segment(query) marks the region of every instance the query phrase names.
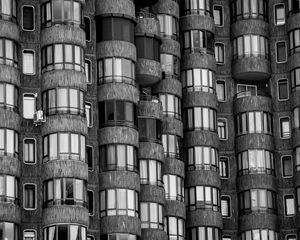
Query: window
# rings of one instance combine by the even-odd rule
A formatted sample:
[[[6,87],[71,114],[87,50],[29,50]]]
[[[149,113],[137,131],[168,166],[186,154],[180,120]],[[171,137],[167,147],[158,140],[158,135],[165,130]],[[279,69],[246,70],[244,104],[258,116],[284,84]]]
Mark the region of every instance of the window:
[[[218,5],[214,5],[213,9],[213,13],[215,26],[220,27],[222,27],[224,23],[223,12],[223,7]]]
[[[281,157],[282,163],[282,173],[283,177],[292,177],[293,175],[293,169],[292,156],[283,156]]]
[[[289,138],[290,138],[291,134],[290,127],[290,121],[289,117],[284,117],[280,118],[280,137],[284,139]]]
[[[285,215],[288,216],[294,215],[296,214],[295,205],[295,200],[293,195],[286,195],[285,194],[284,199]]]
[[[238,164],[238,174],[239,176],[247,174],[266,174],[275,175],[275,171],[274,156],[272,152],[268,150],[258,149],[251,149],[244,151],[237,154]]]
[[[222,43],[215,43],[215,55],[216,63],[219,64],[224,64],[225,62],[225,47],[223,46],[226,46]]]
[[[139,160],[140,174],[140,178],[141,184],[146,185],[144,184],[159,186],[163,186],[162,176],[161,167],[162,169],[161,162],[154,160],[145,160],[141,159]]]
[[[297,236],[295,235],[286,235],[286,238],[284,239],[289,240],[297,240]]]
[[[137,240],[140,238],[136,235],[135,235],[124,233],[109,233],[111,234],[101,235],[100,238],[102,240]],[[87,240],[91,240],[90,239],[87,238]],[[95,238],[91,239],[92,240],[95,240],[93,239]]]
[[[80,134],[75,133],[63,132],[55,133],[43,136],[43,161],[45,162],[53,160],[62,160],[81,161],[85,162],[85,151],[86,147],[85,142],[85,136]]]
[[[163,230],[164,226],[163,221],[163,205],[159,204],[160,203],[146,202],[142,202],[140,203],[141,219],[141,227],[142,229],[147,228],[159,229]]]
[[[123,144],[109,144],[105,145],[101,145],[99,150],[100,152],[100,167],[102,171],[121,170],[133,171],[137,171],[137,150],[135,146]]]
[[[76,45],[71,44],[67,44],[57,43],[59,44],[48,45],[42,48],[41,53],[41,63],[42,73],[49,72],[47,71],[66,69],[84,72],[85,65],[84,56],[84,51],[83,47]]]
[[[226,157],[220,157],[219,164],[219,169],[220,177],[223,178],[229,178],[229,159]]]
[[[212,16],[212,3],[211,1],[201,0],[185,0],[187,1],[183,1],[182,3],[184,2],[184,6],[182,6],[182,9],[184,9],[184,15],[197,14],[204,15],[208,15]]]
[[[222,240],[230,240],[233,239],[229,236],[222,236]]]
[[[277,210],[276,209],[277,206],[276,201],[276,192],[270,190],[264,189],[251,189],[239,193],[238,195],[239,203],[239,208],[240,214],[243,214],[256,211],[264,211],[269,212],[273,214],[275,214]]]
[[[138,202],[138,192],[134,190],[126,189],[109,189],[101,191],[100,192],[100,217],[108,216],[125,215],[134,217],[138,217],[139,215]]]
[[[254,229],[252,230],[248,230],[241,233],[241,239],[252,240],[275,240],[279,239],[278,237],[278,233],[273,230],[267,229]]]
[[[36,100],[35,95],[33,94],[24,94],[23,97],[23,117],[27,119],[33,119],[36,108],[35,104]]]
[[[181,78],[183,89],[184,91],[191,92],[198,92],[198,91],[214,93],[215,91],[215,84],[213,80],[214,78],[214,72],[208,69],[192,68],[194,69],[191,69],[185,70],[181,72]]]
[[[238,84],[237,84],[237,93],[236,97],[238,98],[243,97],[253,96],[257,96],[257,86],[255,85]]]
[[[23,30],[27,31],[31,31],[35,29],[35,10],[33,6],[24,6],[23,4],[22,9],[22,26]]]
[[[18,66],[18,50],[17,43],[10,40],[4,38],[0,38],[0,64],[2,64],[15,67],[16,69]]]
[[[19,226],[17,224],[10,222],[5,222],[1,221],[0,224],[1,239],[4,240],[18,240],[20,239],[18,235],[19,235]]]
[[[19,93],[18,88],[11,84],[5,83],[0,83],[0,107],[8,110],[18,112],[18,101]]]
[[[275,25],[284,25],[285,23],[285,8],[284,4],[276,4],[275,7]]]
[[[175,200],[183,202],[184,200],[184,179],[181,177],[174,175],[168,174],[163,176],[164,187],[165,191],[165,198],[168,200]]]
[[[87,240],[94,240],[95,239],[94,236],[90,235],[88,235],[86,239]],[[102,235],[101,238],[102,240]]]
[[[87,201],[88,205],[89,215],[92,216],[94,215],[94,192],[90,190],[88,190],[87,193]]]
[[[300,210],[300,187],[298,187],[297,190],[297,201],[298,209],[298,213]]]
[[[222,217],[230,217],[231,215],[231,210],[230,197],[228,196],[222,196],[221,199],[221,211]]]
[[[237,135],[253,133],[272,134],[273,134],[272,116],[270,113],[266,112],[262,112],[254,111],[256,112],[251,112],[241,113],[237,114],[235,120],[236,128],[236,133]]]
[[[164,153],[165,157],[168,157],[180,159],[182,158],[182,138],[176,135],[166,134],[162,134],[162,141],[164,149]]]
[[[283,63],[287,61],[287,55],[286,42],[277,42],[276,45],[276,59],[277,63]]]
[[[220,140],[226,140],[227,138],[227,120],[225,119],[218,119],[218,135]]]
[[[36,190],[36,185],[34,184],[27,184],[27,183],[23,185],[24,189],[23,203],[24,209],[29,210],[34,210],[38,207],[36,205],[37,203],[36,195],[37,197]]]
[[[159,98],[162,104],[163,109],[163,113],[164,115],[169,117],[173,117],[177,119],[181,119],[181,100],[178,96],[170,94],[161,94],[160,93]]]
[[[295,14],[300,12],[300,4],[299,0],[290,0],[288,1],[289,5],[289,15]]]
[[[55,89],[51,89],[46,91],[42,93],[42,103],[43,109],[46,115],[49,116],[59,114],[66,114],[79,115],[84,116],[85,111],[84,106],[84,92],[78,89],[68,88],[57,88]]]
[[[278,99],[281,100],[288,100],[289,98],[289,91],[288,80],[286,79],[281,79],[277,81],[278,85]]]
[[[87,229],[85,226],[78,225],[74,223],[70,224],[62,224],[46,226],[43,230],[44,240],[51,240],[60,239],[69,240],[80,239],[84,240],[86,239],[86,235]]]
[[[86,59],[85,60],[85,67],[86,81],[88,84],[92,83],[92,65],[90,60]]]
[[[86,101],[85,106],[85,111],[87,123],[87,127],[91,128],[93,125],[93,113],[92,109],[93,111],[92,105],[91,103],[87,103]]]
[[[89,41],[87,42],[91,41],[91,20],[90,18],[85,16],[84,19],[84,28],[86,36],[86,41]]]
[[[216,89],[218,101],[222,102],[226,101],[226,85],[225,81],[219,80],[217,80],[216,85]]]
[[[300,51],[300,29],[293,29],[293,30],[289,32],[289,42],[290,40],[289,49],[289,54],[291,55]]]
[[[267,22],[268,20],[268,1],[266,0],[242,0],[244,1],[238,0],[234,0],[231,5],[232,15],[231,14],[232,20],[232,22],[243,19],[256,18],[262,19],[263,20]]]
[[[198,240],[202,239],[209,240],[219,240],[221,237],[221,231],[220,229],[215,227],[204,226],[202,227],[194,227],[187,229],[187,239],[190,240]]]
[[[178,18],[170,15],[162,14],[158,14],[156,15],[159,21],[160,25],[160,33],[163,38],[167,38],[178,39],[179,33],[179,23]]]
[[[192,146],[194,147],[190,147],[185,150],[185,158],[187,161],[187,170],[191,171],[196,170],[207,170],[218,171],[219,163],[218,156],[218,152],[216,148],[207,146]]]
[[[137,35],[136,38],[136,46],[138,50],[137,53],[137,58],[140,58],[153,60],[159,62],[160,60],[160,41],[156,38],[145,35],[141,36]]]
[[[186,120],[184,125],[186,130],[192,131],[197,130],[206,130],[214,132],[217,130],[216,126],[217,128],[216,110],[214,109],[209,108],[205,107],[195,107],[191,108],[186,108],[185,111]]]
[[[10,129],[0,128],[0,156],[8,156],[12,157],[17,158],[19,153],[18,147],[19,137],[18,133],[15,131]]]
[[[203,53],[214,54],[214,34],[211,32],[204,30],[190,30],[182,33],[182,48],[183,54],[188,54],[198,52]]]
[[[116,82],[123,82],[129,84],[135,84],[135,65],[133,61],[129,59],[121,58],[103,58],[105,59],[100,59],[98,62],[98,84],[102,84]]]
[[[161,133],[162,131],[161,125],[161,121],[160,119],[144,118],[138,118],[138,122],[139,136],[140,141],[155,141],[153,142],[159,141],[160,143],[162,135]]]
[[[161,77],[165,80],[166,76],[170,76],[176,78],[176,80],[179,76],[180,72],[180,59],[176,56],[171,54],[161,53],[160,55],[160,59],[162,71],[163,76]]]
[[[8,175],[0,175],[0,202],[4,203],[8,203],[16,205],[19,205],[19,192],[18,188],[19,184],[19,180],[14,176]]]
[[[185,194],[187,211],[193,211],[197,209],[210,209],[213,211],[219,212],[220,210],[220,191],[218,188],[207,186],[193,186],[195,187],[191,187],[185,188]]]
[[[135,43],[134,39],[135,39],[134,29],[135,25],[135,20],[127,18],[126,19],[124,15],[123,14],[124,18],[115,16],[113,15],[114,16],[104,17],[100,17],[96,18],[96,30],[97,28],[96,35],[96,40],[97,42],[104,41],[108,41],[117,40],[130,42],[134,44]]]
[[[93,171],[94,164],[93,153],[93,147],[89,146],[86,146],[86,156],[88,165],[88,169],[89,171]]]
[[[294,125],[292,126],[296,129],[298,129],[300,125],[299,120],[299,107],[295,107],[297,108],[294,108],[293,113],[294,121]]]
[[[300,89],[300,67],[298,68],[294,68],[296,69],[291,70],[290,75],[290,79],[291,83],[292,91],[299,91]],[[299,42],[300,40],[300,34],[299,36]]]
[[[53,1],[48,1],[42,4],[41,6],[41,10],[42,28],[49,27],[53,25],[60,24],[65,24],[67,23],[73,25],[78,25],[82,26],[82,6],[80,1],[68,0],[51,0]]]
[[[36,162],[36,143],[35,139],[33,139],[25,138],[23,142],[23,159],[24,163],[29,164],[35,164]]]
[[[180,218],[169,216],[165,218],[165,231],[167,232],[169,240],[174,240],[176,239],[181,240],[185,239],[185,220]]]
[[[24,230],[23,233],[23,240],[37,240],[36,231],[37,230]]]
[[[35,52],[32,50],[23,50],[23,73],[27,75],[34,75],[35,73]]]
[[[44,198],[44,208],[53,206],[58,205],[77,205],[87,207],[87,198],[86,183],[84,180],[72,178],[55,178],[57,179],[52,179],[44,182],[43,185],[44,195],[43,200]]]

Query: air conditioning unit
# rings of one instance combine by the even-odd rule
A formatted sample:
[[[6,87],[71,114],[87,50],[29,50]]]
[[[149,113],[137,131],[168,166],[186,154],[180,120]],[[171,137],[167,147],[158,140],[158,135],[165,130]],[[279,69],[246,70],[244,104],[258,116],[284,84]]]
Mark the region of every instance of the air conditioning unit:
[[[46,116],[44,116],[44,114],[42,110],[37,110],[34,114],[34,124],[35,126],[42,125],[42,123],[46,122]]]

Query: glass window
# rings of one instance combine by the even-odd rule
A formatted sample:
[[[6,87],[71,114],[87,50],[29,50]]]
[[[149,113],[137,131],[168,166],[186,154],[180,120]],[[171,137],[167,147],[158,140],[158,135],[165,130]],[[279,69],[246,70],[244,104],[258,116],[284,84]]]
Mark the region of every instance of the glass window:
[[[220,177],[223,178],[228,178],[229,176],[229,159],[225,157],[220,157],[219,164]]]
[[[216,89],[218,101],[226,101],[226,86],[225,81],[217,80],[216,85]]]
[[[87,42],[91,41],[91,21],[89,17],[84,17],[84,26],[86,37],[86,41],[89,41]],[[78,18],[80,19],[79,15]]]
[[[225,119],[218,119],[218,135],[220,140],[226,140],[227,138],[227,120]]]
[[[35,139],[24,139],[23,153],[23,157],[24,163],[31,164],[35,164],[36,162],[36,146]]]
[[[290,121],[289,117],[282,117],[284,118],[280,118],[280,133],[281,138],[290,138],[291,134],[290,127]]]
[[[221,209],[222,217],[229,217],[232,215],[230,214],[231,208],[230,201],[230,197],[226,196],[222,196],[221,199]]]
[[[87,201],[88,205],[89,215],[92,216],[94,215],[94,192],[90,190],[88,190],[87,193]]]
[[[214,5],[213,9],[213,13],[215,26],[219,27],[223,26],[223,8],[222,6]]]
[[[37,240],[36,231],[34,230],[24,230],[23,233],[23,240]]]
[[[184,200],[184,182],[183,178],[175,175],[168,174],[163,176],[163,179],[165,191],[165,198],[169,200],[185,201]]]
[[[43,230],[44,240],[53,240],[57,239],[72,240],[78,240],[76,239],[86,240],[87,238],[86,234],[87,228],[83,226],[72,223],[73,224],[63,224],[46,226]]]
[[[162,216],[163,207],[161,204],[149,202],[142,202],[140,203],[141,219],[141,227],[142,229],[147,228],[159,229],[163,230],[164,225],[163,222],[163,214]]]
[[[213,73],[210,69],[206,69],[192,68],[194,69],[185,70],[181,72],[181,78],[183,89],[183,90],[188,92],[197,91],[209,92],[214,93],[215,91],[215,86],[213,80]]]
[[[94,164],[93,161],[94,163],[93,156],[93,147],[89,146],[86,146],[86,156],[88,165],[88,169],[89,171],[93,171]]]
[[[292,177],[293,175],[293,168],[292,157],[290,156],[284,156],[281,158],[282,162],[282,173],[283,177]]]
[[[284,200],[285,214],[286,216],[295,215],[296,212],[295,207],[295,200],[293,195],[286,195],[284,196]]]
[[[18,195],[19,190],[18,189],[19,181],[16,177],[8,175],[0,175],[0,197],[1,195],[0,201],[4,203],[9,203],[17,205],[19,205],[19,198],[18,200],[19,193]]]
[[[281,100],[285,100],[289,99],[289,91],[288,80],[286,79],[281,79],[279,80],[278,81],[278,99]]]
[[[224,64],[225,62],[225,47],[223,46],[226,46],[222,43],[215,43],[215,55],[216,63],[219,64]]]
[[[18,157],[18,133],[13,130],[8,129],[0,128],[0,155],[5,156]]]
[[[287,42],[277,42],[276,45],[276,57],[277,57],[276,61],[279,63],[286,62],[287,60],[286,43]]]
[[[290,43],[289,50],[290,55],[294,54],[295,53],[300,51],[300,29],[293,29],[293,30],[289,32],[289,39]]]
[[[141,184],[144,184],[162,186],[163,184],[162,179],[161,166],[161,162],[153,160],[141,160],[139,161],[140,169],[140,176]]]
[[[210,240],[219,240],[221,236],[221,231],[219,228],[203,226],[201,227],[194,227],[187,229],[187,239],[192,240],[197,240],[201,239]]]
[[[157,119],[145,118],[139,118],[138,121],[139,135],[139,139],[143,141],[161,141],[161,131],[162,133],[161,124],[161,120]]]
[[[216,131],[217,129],[216,111],[213,109],[208,108],[204,107],[195,107],[191,108],[186,108],[185,111],[185,115],[186,119],[185,128],[187,130],[191,130],[200,129],[212,131]]]
[[[34,75],[35,73],[35,52],[32,50],[23,50],[23,73],[29,75]]]
[[[33,6],[22,6],[22,26],[23,30],[30,31],[34,30],[35,28],[35,10]]]
[[[275,25],[284,25],[285,23],[285,8],[284,4],[278,4],[276,5],[275,6]]]
[[[268,1],[266,0],[233,0],[231,4],[232,21],[234,22],[238,20],[252,18],[258,18],[263,20],[267,22],[268,20]]]
[[[162,14],[157,14],[157,17],[159,21],[160,25],[160,33],[164,38],[168,38],[168,37],[176,40],[178,38],[179,32],[179,27],[178,18],[175,17],[170,15]]]
[[[168,239],[185,239],[185,222],[183,219],[169,216],[165,218],[165,231],[166,231],[168,235]]]
[[[92,65],[90,60],[86,59],[85,60],[85,66],[86,82],[88,83],[92,83]]]
[[[29,210],[35,210],[37,206],[35,205],[37,204],[36,197],[36,185],[34,184],[26,184],[28,183],[24,184],[24,200],[23,198],[24,209]]]

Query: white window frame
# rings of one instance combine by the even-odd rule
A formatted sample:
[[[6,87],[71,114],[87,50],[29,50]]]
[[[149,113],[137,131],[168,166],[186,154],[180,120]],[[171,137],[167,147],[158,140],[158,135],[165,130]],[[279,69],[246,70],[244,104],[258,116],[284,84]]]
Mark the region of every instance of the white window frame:
[[[222,205],[221,203],[222,197],[225,197],[229,199],[228,206],[229,209],[228,210],[229,215],[228,216],[224,216],[222,215],[222,218],[228,219],[231,218],[232,214],[231,213],[231,204],[232,200],[230,195],[222,195],[220,196],[220,200],[221,214],[222,214]]]
[[[293,177],[294,170],[293,157],[292,155],[285,154],[287,155],[282,155],[281,158],[281,169],[282,169],[281,173],[283,178],[288,178],[286,179],[291,178]],[[292,175],[290,176],[284,176],[283,171],[284,170],[283,167],[283,158],[285,157],[291,157],[292,167]]]
[[[290,87],[289,82],[287,78],[280,78],[282,79],[278,79],[277,82],[277,97],[278,101],[285,101],[289,100],[290,96],[290,90],[289,92]],[[287,90],[288,94],[288,98],[286,99],[279,99],[279,81],[281,81],[282,80],[286,80],[288,88],[288,92]]]
[[[284,217],[294,217],[297,213],[297,199],[296,199],[294,194],[284,194],[283,197],[283,202],[284,208],[283,206],[284,212]],[[287,196],[293,196],[294,202],[294,212],[295,210],[294,214],[287,215],[286,207],[286,203],[285,198]]]
[[[293,237],[297,240],[297,234],[289,234],[285,235],[285,240],[288,240],[288,237],[291,236],[295,236]]]
[[[37,150],[36,145],[37,147],[36,143],[36,139],[34,138],[25,138],[27,137],[23,138],[23,163],[27,165],[35,165],[37,162]],[[33,140],[34,142],[35,151],[34,154],[35,159],[34,163],[26,162],[25,161],[24,156],[25,148],[24,150],[25,146],[25,140]]]
[[[87,101],[85,101],[85,108],[86,110],[86,105],[90,105],[91,118],[90,119],[90,124],[87,124],[88,129],[89,128],[92,128],[93,126],[93,104],[91,102]]]
[[[32,5],[22,5],[21,13],[22,29],[23,31],[32,32],[36,30],[36,25],[35,20],[36,22],[35,15],[36,14],[35,7]],[[25,7],[29,7],[33,8],[33,26],[34,24],[33,29],[34,30],[27,30],[23,28],[23,8]]]
[[[224,7],[223,6],[218,4],[214,4],[213,6],[213,10],[214,12],[214,7],[217,6],[217,7],[221,7],[222,11],[221,9],[222,15],[222,24],[220,25],[216,25],[214,24],[215,27],[224,27],[224,19],[225,21],[224,14]]]
[[[276,42],[275,43],[275,49],[276,59],[276,63],[279,64],[286,63],[288,58],[287,50],[288,46],[287,48],[287,42],[285,41],[278,41]],[[280,43],[285,43],[285,59],[287,60],[280,62],[277,61],[278,57],[277,44]]]
[[[86,144],[86,148],[89,147],[92,149],[92,170],[88,170],[89,172],[93,172],[94,170],[94,147],[91,145]],[[87,159],[87,153],[86,155],[86,161]],[[88,165],[88,162],[87,163]]]
[[[85,59],[85,63],[86,61],[90,63],[90,77],[89,82],[87,78],[86,80],[86,84],[91,85],[92,83],[92,61],[90,59],[86,58]],[[85,69],[85,74],[86,72],[86,67]]]
[[[280,132],[279,130],[280,135],[280,139],[290,139],[292,134],[292,129],[290,116],[283,116],[279,118],[279,128]],[[289,128],[290,132],[289,137],[282,137],[282,132],[281,119],[282,119],[284,118],[288,118],[289,120]]]
[[[223,47],[223,56],[224,62],[217,62],[217,58],[216,60],[216,64],[219,65],[225,65],[226,61],[225,57],[226,59],[225,44],[222,42],[215,42],[214,46],[218,45],[222,45]]]
[[[279,4],[274,4],[274,10],[273,8],[274,16],[274,25],[277,26],[282,26],[286,24],[287,18],[285,4],[283,3],[277,3]],[[285,16],[285,20],[283,24],[276,24],[276,19],[277,21],[276,16],[276,6],[278,6],[279,5],[283,5]]]
[[[22,117],[25,119],[32,119],[35,117],[29,118],[25,118],[24,115],[24,99],[25,95],[32,95],[34,98],[34,113],[36,110],[36,98],[35,93],[23,93],[22,102]]]
[[[220,102],[226,102],[227,100],[227,88],[226,81],[222,79],[216,79],[216,84],[215,82],[216,86],[215,88],[216,90],[216,96],[217,94],[217,86],[218,82],[223,82],[224,84],[224,100],[219,100],[217,95],[217,101]]]
[[[34,240],[37,240],[37,230],[33,229],[24,229],[23,232],[23,240],[25,240],[25,232],[34,232],[35,236],[34,235]]]
[[[37,209],[37,184],[33,183],[24,183],[23,186],[23,208],[28,211],[33,211]],[[24,200],[25,196],[25,186],[27,185],[34,185],[35,187],[35,208],[26,208],[25,205],[25,198]]]
[[[87,235],[87,239],[88,237],[91,238],[93,240],[96,238],[92,235]]]
[[[230,166],[229,157],[225,156],[219,156],[219,169],[220,167],[220,159],[222,158],[226,158],[228,163],[228,167],[227,165],[228,169],[228,177],[226,177],[220,176],[221,179],[225,179],[226,180],[230,178]]]
[[[31,76],[36,75],[36,51],[33,49],[23,49],[22,52],[22,73],[25,75],[29,75]],[[24,73],[24,52],[26,51],[33,52],[33,73]]]
[[[90,36],[90,40],[86,40],[86,42],[91,42],[92,40],[91,28],[91,24],[92,22],[90,17],[86,15],[85,16],[84,14],[83,19],[86,18],[88,18],[90,23],[89,28]]]
[[[228,140],[228,122],[226,118],[219,117],[221,118],[217,118],[217,128],[218,126],[218,121],[221,120],[225,122],[225,138],[219,138],[220,141],[224,141]]]

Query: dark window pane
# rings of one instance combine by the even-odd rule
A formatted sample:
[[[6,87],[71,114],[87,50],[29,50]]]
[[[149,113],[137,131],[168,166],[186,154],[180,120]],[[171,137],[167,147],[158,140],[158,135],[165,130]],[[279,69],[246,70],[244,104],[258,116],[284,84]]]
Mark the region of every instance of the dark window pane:
[[[26,30],[34,30],[34,8],[31,6],[23,6],[23,29]]]
[[[84,17],[85,32],[86,34],[86,41],[90,41],[91,39],[91,28],[90,30],[91,26],[90,23],[91,23],[90,19],[88,17]]]

